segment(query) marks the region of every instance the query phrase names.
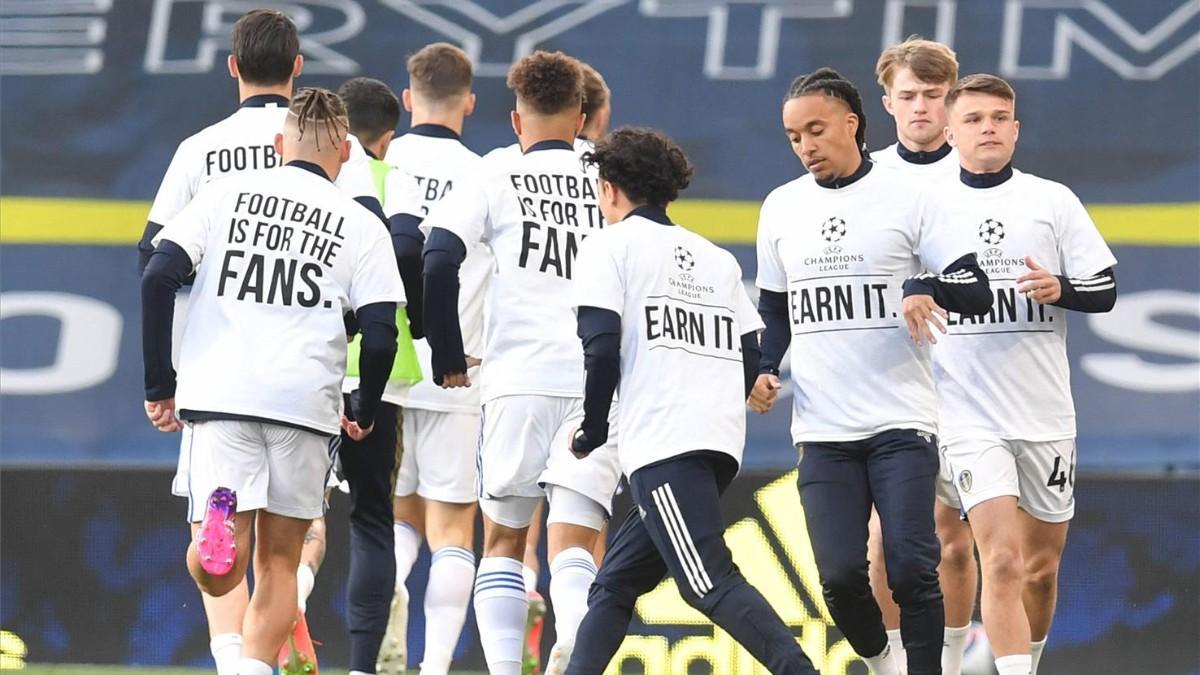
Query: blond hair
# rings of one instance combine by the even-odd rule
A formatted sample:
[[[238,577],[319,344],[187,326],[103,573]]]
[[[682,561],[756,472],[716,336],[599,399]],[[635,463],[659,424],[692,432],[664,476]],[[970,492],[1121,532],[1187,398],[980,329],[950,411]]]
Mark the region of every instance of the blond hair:
[[[919,81],[930,84],[953,83],[958,79],[958,64],[955,52],[943,43],[924,39],[914,35],[902,42],[885,49],[878,59],[875,70],[878,82],[886,91],[890,90],[896,74],[901,68],[908,68]]]

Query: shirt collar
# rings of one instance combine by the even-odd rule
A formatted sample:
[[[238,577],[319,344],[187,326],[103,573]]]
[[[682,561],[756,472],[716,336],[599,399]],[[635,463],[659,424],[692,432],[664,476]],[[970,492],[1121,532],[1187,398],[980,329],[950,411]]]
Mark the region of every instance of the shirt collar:
[[[448,127],[443,125],[430,123],[423,123],[412,127],[405,133],[421,136],[450,139],[461,141],[461,135]]]
[[[241,108],[263,108],[272,105],[280,107],[288,107],[289,103],[289,98],[275,94],[261,94],[249,97],[242,101],[240,105]]]
[[[301,160],[291,160],[286,165],[304,170],[330,181],[331,179],[324,169],[317,164]]]
[[[871,171],[873,164],[869,159],[863,157],[859,166],[850,176],[836,177],[827,181],[816,180],[817,184],[821,187],[829,189],[837,189],[844,188],[856,182],[865,176]]]
[[[664,208],[648,205],[642,205],[637,207],[625,216],[624,220],[634,216],[639,216],[663,225],[674,225]]]
[[[574,146],[570,143],[557,139],[550,139],[537,142],[524,151],[526,155],[537,151],[559,149],[574,151]]]
[[[1013,170],[1011,161],[999,171],[994,173],[973,173],[964,168],[960,168],[960,179],[963,184],[973,188],[990,188],[998,186],[1009,180],[1013,175]]]
[[[363,150],[366,155],[371,159],[376,160],[381,159],[377,155],[364,145],[363,146],[360,142],[360,146]]]
[[[934,163],[946,157],[953,149],[951,145],[947,142],[935,150],[929,151],[915,151],[909,150],[903,143],[897,142],[896,147],[898,155],[907,163],[921,165],[925,165]]]

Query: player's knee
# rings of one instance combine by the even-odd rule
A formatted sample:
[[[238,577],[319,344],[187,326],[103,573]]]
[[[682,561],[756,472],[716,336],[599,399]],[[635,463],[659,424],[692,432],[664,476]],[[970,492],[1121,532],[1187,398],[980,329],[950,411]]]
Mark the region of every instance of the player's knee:
[[[946,537],[941,539],[941,564],[944,569],[960,572],[975,564],[974,551],[974,544],[970,537]]]
[[[632,608],[637,600],[637,595],[632,592],[628,584],[624,584],[610,578],[601,567],[601,570],[589,588],[588,597],[588,608],[598,605],[607,605],[625,608]]]
[[[998,586],[1018,585],[1022,582],[1025,572],[1024,563],[1018,546],[999,545],[993,547],[981,556],[982,567],[988,584]]]
[[[888,566],[888,580],[896,603],[901,606],[919,604],[940,597],[940,589],[936,569],[915,559],[910,559],[897,562]]]
[[[1059,560],[1053,556],[1047,555],[1045,556],[1032,556],[1025,561],[1025,577],[1024,584],[1027,590],[1040,595],[1050,595],[1056,587],[1059,570]]]
[[[860,564],[848,563],[819,570],[823,588],[826,596],[841,597],[869,592],[869,581],[866,567]]]

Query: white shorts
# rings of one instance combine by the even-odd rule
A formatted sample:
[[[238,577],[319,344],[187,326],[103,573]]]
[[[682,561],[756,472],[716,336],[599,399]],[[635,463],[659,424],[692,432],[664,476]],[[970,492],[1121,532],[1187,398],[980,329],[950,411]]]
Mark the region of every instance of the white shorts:
[[[482,429],[477,461],[477,493],[482,503],[491,498],[514,497],[544,497],[547,485],[565,487],[596,502],[611,516],[612,502],[621,475],[617,455],[616,404],[610,414],[609,442],[583,459],[578,459],[569,451],[568,436],[583,420],[582,398],[529,395],[500,396],[483,406]]]
[[[945,443],[944,455],[954,477],[954,484],[964,511],[968,514],[973,507],[987,500],[1002,496],[1017,496],[1019,507],[1041,522],[1056,523],[1069,521],[1074,515],[1074,486],[1076,455],[1075,439],[1039,442],[990,438],[965,438]]]
[[[451,503],[465,504],[476,501],[476,452],[479,444],[480,413],[444,412],[407,408],[401,411],[403,451],[395,489],[396,496],[418,495],[422,498]]]
[[[218,487],[230,488],[236,492],[239,512],[262,510],[282,516],[304,519],[320,518],[323,514],[325,489],[332,463],[329,437],[308,431],[264,422],[221,420],[188,423],[189,433],[184,434],[180,465],[187,466],[186,491],[189,522],[197,522],[203,519],[209,494]]]
[[[953,476],[946,458],[946,446],[944,445],[940,448],[939,457],[939,470],[935,479],[935,493],[938,500],[950,508],[961,511],[962,505],[955,487]]]

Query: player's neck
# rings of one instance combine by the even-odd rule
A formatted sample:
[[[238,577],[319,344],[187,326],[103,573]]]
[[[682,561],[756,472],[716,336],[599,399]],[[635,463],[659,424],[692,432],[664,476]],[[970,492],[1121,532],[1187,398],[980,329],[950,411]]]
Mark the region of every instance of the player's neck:
[[[456,134],[461,136],[464,125],[464,119],[465,115],[461,112],[455,113],[443,113],[426,111],[413,109],[410,127],[415,127],[421,125],[432,125],[445,127],[451,130]]]
[[[250,84],[240,79],[238,81],[239,102],[243,102],[252,97],[269,95],[280,96],[291,101],[293,90],[292,83],[290,80],[284,84],[267,86]]]

